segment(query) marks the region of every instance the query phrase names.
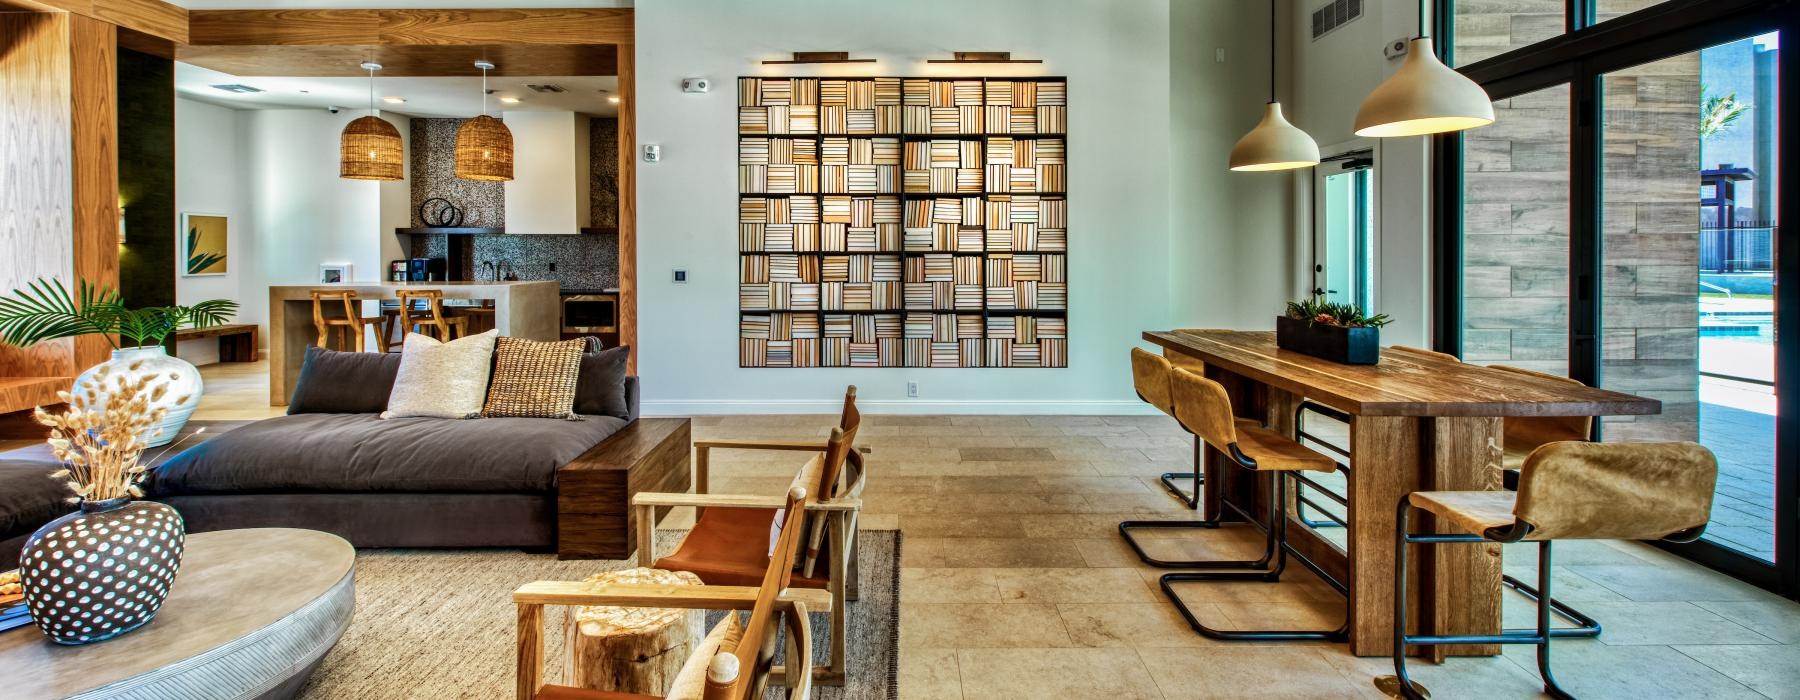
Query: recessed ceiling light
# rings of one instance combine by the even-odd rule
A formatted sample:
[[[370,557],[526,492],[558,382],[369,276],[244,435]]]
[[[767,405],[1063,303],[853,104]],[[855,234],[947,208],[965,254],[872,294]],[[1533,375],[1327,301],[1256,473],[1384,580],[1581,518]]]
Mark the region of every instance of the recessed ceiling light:
[[[613,104],[617,104],[621,103],[621,97],[614,95],[607,97],[608,102]]]
[[[383,98],[383,102],[391,104],[402,104],[406,102],[405,98],[397,96],[388,96]]]
[[[498,101],[507,104],[517,104],[521,102],[521,99],[517,97],[507,96],[501,96]]]
[[[263,92],[263,89],[241,84],[217,84],[210,87],[226,92],[242,94]]]

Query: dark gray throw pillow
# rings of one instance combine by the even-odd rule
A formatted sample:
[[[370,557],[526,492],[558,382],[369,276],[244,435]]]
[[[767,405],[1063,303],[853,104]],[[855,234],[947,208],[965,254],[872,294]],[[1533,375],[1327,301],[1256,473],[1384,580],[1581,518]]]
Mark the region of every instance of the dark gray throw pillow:
[[[576,414],[612,416],[623,419],[628,417],[629,413],[625,392],[626,366],[630,351],[630,346],[620,346],[599,351],[584,353],[582,357],[574,407]]]
[[[402,355],[398,353],[343,352],[309,346],[287,411],[289,415],[312,413],[379,413],[385,410],[398,372]]]

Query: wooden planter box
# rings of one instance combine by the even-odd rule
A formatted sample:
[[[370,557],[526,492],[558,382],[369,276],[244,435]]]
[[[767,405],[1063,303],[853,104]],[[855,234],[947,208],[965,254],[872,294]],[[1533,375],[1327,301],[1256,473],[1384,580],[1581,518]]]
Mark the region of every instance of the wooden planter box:
[[[1281,316],[1277,318],[1277,344],[1281,349],[1294,351],[1339,363],[1362,365],[1376,364],[1379,360],[1379,328],[1373,327],[1350,328],[1312,323],[1308,321]]]

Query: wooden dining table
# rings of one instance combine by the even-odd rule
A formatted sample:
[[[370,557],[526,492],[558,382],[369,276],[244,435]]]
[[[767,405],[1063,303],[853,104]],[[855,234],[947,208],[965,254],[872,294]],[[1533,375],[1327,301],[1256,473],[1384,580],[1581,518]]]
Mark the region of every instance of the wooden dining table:
[[[1347,586],[1350,650],[1360,656],[1391,654],[1396,508],[1409,492],[1428,490],[1493,490],[1502,488],[1502,421],[1510,417],[1637,415],[1660,413],[1660,401],[1385,348],[1377,365],[1346,365],[1278,348],[1272,332],[1217,330],[1146,331],[1142,338],[1163,348],[1164,354],[1203,361],[1206,376],[1226,386],[1238,417],[1258,419],[1285,436],[1296,436],[1295,413],[1302,401],[1325,405],[1349,416],[1346,539],[1342,550],[1299,521],[1289,520],[1288,534],[1295,548]],[[1501,547],[1497,544],[1449,544],[1417,548],[1409,582],[1417,634],[1493,634],[1501,630]],[[1207,449],[1203,517],[1222,517],[1221,498],[1252,511],[1266,510],[1256,492],[1270,487]],[[1498,645],[1442,645],[1421,650],[1427,657],[1498,654]],[[1459,532],[1454,527],[1420,517],[1418,532]]]

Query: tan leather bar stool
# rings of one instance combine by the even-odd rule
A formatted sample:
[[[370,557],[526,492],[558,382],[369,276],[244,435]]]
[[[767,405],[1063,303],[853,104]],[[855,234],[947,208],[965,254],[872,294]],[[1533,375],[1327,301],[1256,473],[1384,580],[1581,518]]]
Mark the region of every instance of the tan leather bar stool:
[[[1168,358],[1136,347],[1130,349],[1134,388],[1139,398],[1171,417],[1176,417],[1171,391],[1171,380],[1176,369]],[[1205,562],[1160,560],[1149,555],[1131,532],[1136,529],[1172,529],[1217,528],[1218,522],[1210,520],[1181,519],[1177,520],[1140,520],[1124,521],[1119,524],[1120,534],[1141,560],[1150,565],[1161,568],[1187,568]],[[1161,482],[1168,491],[1191,509],[1197,509],[1201,485],[1203,481],[1202,467],[1203,441],[1195,436],[1193,453],[1193,472],[1191,477],[1177,472],[1162,473]],[[1171,482],[1184,477],[1191,478],[1195,486],[1192,497],[1185,494]]]
[[[467,318],[459,316],[445,316],[443,308],[443,292],[436,289],[404,289],[396,292],[400,304],[398,310],[402,332],[419,332],[445,342],[462,337],[466,334]],[[410,312],[423,311],[424,315],[415,320]]]
[[[332,329],[342,329],[345,342],[339,344],[336,349],[361,352],[363,348],[363,328],[373,327],[377,334],[382,334],[382,317],[366,317],[361,314],[361,300],[355,291],[344,289],[311,290],[312,307],[315,326],[318,333],[317,345],[322,348],[332,348],[329,342]],[[335,302],[341,304],[342,316],[327,314],[327,308]]]
[[[1518,491],[1436,491],[1412,493],[1398,501],[1394,571],[1394,675],[1375,678],[1376,686],[1391,696],[1419,700],[1430,697],[1428,691],[1407,676],[1406,646],[1417,644],[1534,644],[1545,692],[1555,699],[1572,697],[1558,685],[1551,671],[1551,606],[1539,605],[1534,629],[1508,629],[1492,635],[1407,635],[1407,544],[1538,542],[1538,590],[1548,599],[1552,589],[1552,541],[1562,539],[1621,539],[1690,542],[1700,537],[1709,519],[1717,473],[1717,460],[1707,448],[1691,442],[1659,443],[1596,443],[1567,441],[1542,445],[1523,462]],[[1416,509],[1475,534],[1409,534],[1409,520]]]
[[[1227,500],[1221,502],[1266,533],[1264,556],[1257,560],[1184,562],[1184,568],[1248,569],[1252,571],[1168,573],[1160,577],[1160,587],[1193,629],[1208,638],[1238,641],[1320,640],[1341,641],[1347,639],[1348,619],[1335,630],[1224,630],[1207,627],[1195,616],[1173,588],[1177,583],[1213,581],[1279,581],[1290,555],[1343,594],[1348,588],[1291,546],[1286,539],[1287,508],[1286,485],[1291,475],[1304,471],[1334,472],[1336,462],[1250,420],[1235,418],[1226,389],[1218,383],[1187,370],[1176,369],[1171,373],[1170,392],[1177,419],[1191,432],[1243,468],[1255,473],[1272,472],[1274,479],[1267,504],[1268,522],[1257,524],[1255,515]]]
[[[1422,357],[1460,363],[1461,359],[1454,355],[1432,350],[1408,346],[1395,345],[1387,347],[1387,349]]]

